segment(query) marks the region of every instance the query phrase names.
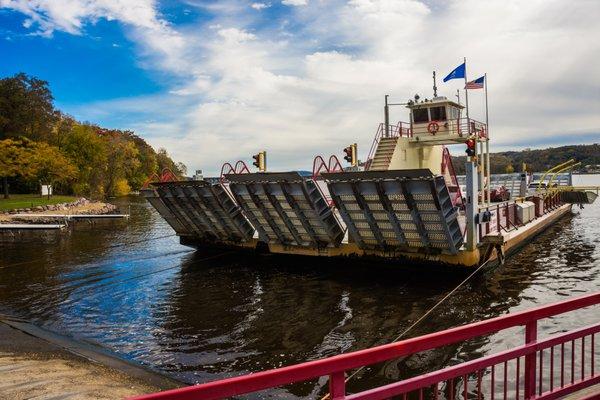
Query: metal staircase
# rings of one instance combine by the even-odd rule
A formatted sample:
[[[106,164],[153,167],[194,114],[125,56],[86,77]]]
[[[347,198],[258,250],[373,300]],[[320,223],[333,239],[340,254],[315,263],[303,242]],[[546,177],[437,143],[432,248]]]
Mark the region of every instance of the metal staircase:
[[[464,209],[464,205],[461,191],[452,162],[451,156],[447,147],[443,147],[443,156],[442,161],[441,172],[444,177],[450,196],[453,205],[462,209]]]
[[[383,171],[388,169],[390,163],[395,149],[398,141],[398,137],[382,137],[379,141],[374,157],[369,166],[369,171]]]

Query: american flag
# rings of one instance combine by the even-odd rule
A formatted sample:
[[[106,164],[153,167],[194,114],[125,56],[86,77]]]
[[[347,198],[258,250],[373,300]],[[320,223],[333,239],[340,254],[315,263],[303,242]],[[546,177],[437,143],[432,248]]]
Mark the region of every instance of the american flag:
[[[484,88],[484,85],[485,75],[479,78],[472,81],[467,82],[465,86],[465,89],[480,89]]]

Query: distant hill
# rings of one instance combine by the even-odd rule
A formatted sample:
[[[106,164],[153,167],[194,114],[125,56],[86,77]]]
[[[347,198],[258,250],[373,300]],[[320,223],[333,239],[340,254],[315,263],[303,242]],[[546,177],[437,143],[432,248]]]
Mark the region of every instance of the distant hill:
[[[522,163],[526,163],[528,172],[542,172],[571,159],[581,162],[581,166],[577,168],[581,172],[592,172],[600,170],[600,144],[596,143],[591,145],[572,145],[542,149],[527,149],[520,151],[509,151],[490,154],[491,173],[504,173],[512,171],[520,171]],[[466,156],[453,157],[453,164],[457,174],[465,174],[464,164],[466,160]]]

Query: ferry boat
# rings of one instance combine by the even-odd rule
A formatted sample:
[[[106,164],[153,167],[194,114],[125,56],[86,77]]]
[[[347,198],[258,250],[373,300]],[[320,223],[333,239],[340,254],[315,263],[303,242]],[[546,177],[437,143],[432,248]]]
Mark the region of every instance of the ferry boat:
[[[168,172],[140,192],[175,231],[183,244],[196,247],[259,248],[270,253],[320,257],[348,257],[395,261],[401,265],[428,264],[476,268],[484,263],[496,264],[571,210],[573,204],[585,204],[595,201],[598,192],[573,187],[569,168],[574,162],[559,166],[536,178],[526,173],[498,176],[490,175],[489,136],[487,124],[463,115],[465,106],[442,96],[421,100],[418,96],[404,104],[409,112],[409,121],[390,125],[386,95],[385,122],[379,125],[366,161],[359,163],[356,143],[344,148],[350,167],[344,168],[335,154],[326,161],[320,155],[314,159],[312,174],[295,171],[283,172],[266,172],[266,152],[254,156],[259,172],[252,172],[243,161],[223,164],[220,179],[176,180]],[[466,174],[462,180],[456,176],[448,146],[463,145],[468,156],[465,165]],[[508,186],[498,197],[491,195]]]

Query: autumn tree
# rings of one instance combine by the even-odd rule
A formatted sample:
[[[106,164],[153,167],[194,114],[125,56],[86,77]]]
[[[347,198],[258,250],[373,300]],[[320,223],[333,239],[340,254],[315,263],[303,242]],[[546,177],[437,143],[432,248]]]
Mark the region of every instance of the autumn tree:
[[[19,176],[25,178],[29,178],[33,175],[31,151],[27,147],[27,143],[22,140],[6,139],[4,140],[0,140],[0,177],[2,178],[3,188],[3,194],[4,198],[9,198],[8,178]]]
[[[62,140],[61,150],[72,162],[78,169],[77,177],[71,188],[75,194],[88,196],[98,198],[102,198],[105,193],[105,181],[107,172],[108,152],[109,142],[101,136],[97,134],[95,127],[88,125],[74,123],[71,128]]]
[[[58,183],[65,193],[72,193],[101,198],[107,195],[128,194],[132,189],[138,189],[149,176],[163,168],[168,168],[178,175],[185,174],[185,166],[175,163],[163,149],[158,153],[140,137],[131,131],[108,129],[78,121],[54,108],[52,95],[47,82],[20,72],[13,76],[0,79],[0,139],[3,143],[0,149],[0,180],[3,184],[4,192],[8,196],[8,182],[15,182],[21,186],[41,180],[45,183]]]
[[[123,185],[123,180],[127,181],[127,178],[134,174],[140,163],[137,157],[139,152],[132,142],[119,138],[111,138],[108,154],[107,165],[106,195],[110,196],[127,194],[125,185]],[[115,190],[119,187],[119,193]]]
[[[77,174],[77,169],[60,151],[57,147],[48,144],[43,142],[37,142],[31,149],[31,164],[33,174],[38,181],[43,184],[53,185],[73,179]]]
[[[180,163],[178,164],[173,161],[168,154],[166,149],[160,147],[157,153],[157,160],[159,168],[159,171],[161,171],[165,168],[167,168],[171,171],[178,176],[182,177],[187,173],[187,169],[184,164]]]
[[[53,98],[47,82],[23,73],[20,73],[8,78],[0,79],[0,138],[24,136],[33,140],[44,140],[48,138],[58,117],[53,105]]]

